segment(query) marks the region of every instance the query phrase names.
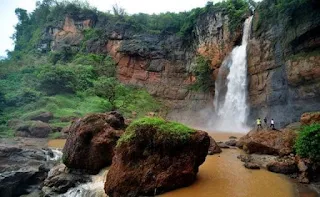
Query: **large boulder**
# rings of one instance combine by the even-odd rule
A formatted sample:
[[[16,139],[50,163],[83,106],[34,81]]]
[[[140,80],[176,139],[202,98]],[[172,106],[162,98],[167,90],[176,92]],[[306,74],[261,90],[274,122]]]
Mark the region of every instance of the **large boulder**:
[[[85,170],[89,173],[94,174],[98,173],[102,168],[111,164],[112,158],[114,154],[114,149],[118,140],[124,131],[122,130],[125,126],[124,119],[121,114],[114,112],[108,113],[101,113],[89,115],[81,119],[75,120],[69,128],[68,135],[63,151],[63,161],[65,165],[69,168],[80,169]]]
[[[202,131],[196,131],[177,123],[167,122],[161,119],[155,118],[145,118],[134,122],[129,126],[125,133],[121,138],[118,143],[114,157],[105,182],[105,191],[109,196],[116,197],[125,196],[129,197],[136,196],[151,196],[182,187],[188,186],[194,182],[200,165],[204,162],[207,154],[210,143],[210,139],[207,133]]]
[[[50,132],[52,132],[52,129],[49,124],[45,123],[41,121],[25,121],[27,122],[23,122],[16,126],[16,130],[15,135],[21,137],[26,137],[43,138],[47,138]]]
[[[42,112],[38,114],[36,114],[30,117],[30,120],[40,121],[48,123],[48,122],[54,118],[53,114],[50,112]]]
[[[246,152],[250,154],[253,153],[265,154],[276,155],[287,155],[293,152],[293,147],[296,137],[296,133],[290,130],[286,129],[281,131],[275,130],[269,130],[257,131],[253,130],[248,133],[248,134],[241,138],[240,139],[238,143],[239,147],[242,147]]]
[[[210,136],[209,135],[210,141],[210,145],[208,151],[208,155],[212,155],[214,154],[221,153],[222,151],[221,149],[214,139]]]
[[[302,114],[301,118],[300,119],[301,124],[305,125],[309,125],[313,123],[320,123],[320,112],[310,112]]]

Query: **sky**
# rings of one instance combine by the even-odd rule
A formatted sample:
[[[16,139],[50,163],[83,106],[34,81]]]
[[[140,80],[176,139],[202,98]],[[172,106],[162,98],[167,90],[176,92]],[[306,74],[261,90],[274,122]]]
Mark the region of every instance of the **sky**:
[[[118,4],[121,7],[125,9],[127,13],[132,14],[141,12],[150,14],[155,13],[168,12],[166,11],[174,12],[187,11],[197,7],[202,7],[206,5],[207,0],[86,0],[90,5],[95,7],[101,11],[107,11],[112,9],[112,5]],[[0,15],[1,13],[0,22],[1,26],[0,37],[0,57],[6,55],[6,50],[13,50],[13,42],[10,38],[14,32],[14,27],[18,21],[14,11],[17,7],[25,9],[30,13],[35,9],[36,0],[0,0]]]

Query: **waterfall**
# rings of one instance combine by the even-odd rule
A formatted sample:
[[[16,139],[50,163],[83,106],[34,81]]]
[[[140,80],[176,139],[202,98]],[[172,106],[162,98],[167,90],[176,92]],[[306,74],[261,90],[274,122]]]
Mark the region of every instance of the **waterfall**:
[[[99,173],[99,174],[91,176],[92,180],[92,182],[90,182],[78,185],[79,186],[70,189],[64,194],[58,195],[58,197],[106,197],[107,195],[105,194],[104,187],[105,179],[108,172],[108,168],[103,168]]]
[[[245,132],[249,130],[246,124],[248,114],[247,95],[247,44],[251,27],[252,16],[251,16],[245,20],[242,41],[241,45],[234,48],[229,56],[224,60],[222,65],[219,71],[218,77],[216,81],[216,92],[214,100],[215,111],[216,119],[214,124],[214,128],[219,131],[226,131]],[[228,75],[226,80],[222,80],[227,71],[229,71]]]

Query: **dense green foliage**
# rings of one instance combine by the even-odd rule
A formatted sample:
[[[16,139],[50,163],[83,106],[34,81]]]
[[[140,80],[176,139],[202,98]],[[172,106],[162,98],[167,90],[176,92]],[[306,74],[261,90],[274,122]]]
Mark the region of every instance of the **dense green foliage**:
[[[31,13],[18,7],[15,11],[18,21],[15,27],[16,31],[12,37],[15,45],[14,51],[8,52],[8,58],[0,61],[0,136],[12,136],[12,129],[7,126],[7,121],[18,119],[24,121],[30,120],[31,117],[42,112],[50,112],[54,113],[54,119],[49,123],[53,126],[64,126],[68,123],[60,122],[63,118],[83,116],[88,113],[109,111],[115,109],[120,111],[127,116],[131,115],[133,111],[137,113],[138,117],[143,116],[149,111],[159,111],[161,106],[144,90],[134,87],[125,85],[116,80],[116,67],[111,57],[104,54],[92,54],[88,46],[90,42],[105,41],[108,29],[124,28],[130,32],[146,32],[154,34],[177,34],[189,43],[195,35],[195,26],[203,14],[218,12],[222,12],[229,15],[231,33],[236,28],[240,26],[248,10],[248,4],[246,0],[229,0],[216,4],[209,2],[202,8],[196,8],[188,12],[174,13],[167,12],[156,15],[140,14],[129,15],[121,8],[115,6],[112,12],[100,12],[81,1],[69,1],[43,0],[36,3],[36,9]],[[84,38],[79,47],[63,46],[59,51],[52,51],[42,48],[43,41],[47,42],[45,34],[51,27],[60,27],[67,15],[77,20],[92,19],[95,23],[95,28],[83,29]],[[197,88],[205,91],[212,87],[211,72],[208,61],[199,57],[194,72],[197,78]]]
[[[284,20],[292,21],[293,19],[297,19],[300,17],[295,17],[295,14],[304,10],[307,11],[311,4],[309,2],[313,1],[311,0],[276,0],[278,1],[270,0],[264,0],[258,4],[256,13],[258,14],[257,20],[253,22],[253,27],[255,31],[258,31],[258,33],[261,33],[267,29],[270,24],[277,23]]]
[[[21,58],[24,53],[39,53],[38,49],[43,33],[47,28],[59,26],[66,15],[70,16],[76,19],[86,19],[90,18],[94,21],[98,21],[99,24],[93,29],[87,29],[83,30],[84,38],[81,50],[86,51],[87,43],[92,40],[103,40],[105,37],[105,29],[109,29],[113,27],[123,26],[136,32],[146,32],[158,34],[161,33],[167,33],[178,34],[185,40],[190,41],[195,35],[195,25],[202,15],[211,12],[222,12],[228,15],[230,19],[229,25],[231,34],[237,27],[241,26],[243,21],[249,12],[249,8],[247,0],[228,0],[215,4],[208,2],[206,6],[202,8],[196,8],[187,12],[174,13],[166,12],[168,13],[154,14],[150,15],[141,13],[129,15],[121,8],[114,7],[113,14],[109,12],[100,12],[86,3],[79,1],[70,1],[45,0],[37,2],[36,9],[29,15],[26,10],[17,7],[16,12],[19,21],[16,27],[16,32],[12,37],[15,43],[15,50],[8,53],[9,57],[17,59]],[[60,60],[65,61],[70,61],[77,52],[69,47],[65,47],[62,51],[51,53],[51,60],[54,64]]]
[[[213,69],[210,66],[210,61],[204,57],[202,56],[198,56],[196,59],[196,64],[194,68],[192,70],[193,75],[196,77],[196,81],[191,87],[192,90],[201,91],[205,92],[209,91],[213,89],[215,84],[214,80],[212,78],[213,73]]]
[[[315,161],[320,161],[320,124],[313,124],[311,125],[302,127],[302,128],[299,133],[298,137],[296,141],[295,147],[297,154],[303,157],[309,158]]]
[[[12,59],[4,60],[0,62],[0,71],[1,75],[0,84],[0,102],[2,114],[0,117],[0,136],[12,136],[12,130],[6,126],[7,121],[18,119],[22,121],[30,120],[34,116],[43,112],[50,112],[54,114],[54,119],[49,123],[53,127],[60,127],[65,126],[69,123],[61,122],[62,118],[78,117],[95,112],[104,112],[112,110],[118,110],[123,113],[127,117],[131,117],[133,111],[136,111],[138,117],[143,116],[150,111],[158,111],[161,107],[159,103],[152,98],[146,91],[138,88],[124,85],[117,81],[115,77],[115,64],[109,56],[105,56],[92,54],[82,54],[78,53],[70,62],[61,62],[55,65],[48,61],[49,57],[42,56],[40,57],[22,56],[20,60]]]
[[[135,138],[137,130],[145,130],[143,129],[150,130],[155,129],[156,131],[153,136],[155,138],[161,138],[164,142],[167,141],[174,143],[188,139],[191,133],[195,132],[196,131],[182,124],[175,122],[166,121],[166,120],[160,118],[150,117],[145,117],[140,119],[136,120],[130,124],[126,131],[121,137],[118,142],[118,146],[122,143],[129,141]]]
[[[169,32],[179,34],[184,40],[189,40],[195,36],[195,26],[197,21],[201,20],[200,17],[205,14],[210,12],[214,13],[218,12],[222,12],[223,14],[227,14],[230,19],[229,26],[231,34],[235,29],[242,25],[242,23],[246,16],[249,12],[249,6],[247,0],[227,0],[214,4],[209,1],[205,7],[192,9],[192,10],[187,12],[173,13],[168,12],[157,15],[150,15],[141,13],[132,15],[125,15],[122,22],[129,24],[135,27],[136,31],[145,31],[153,33]]]

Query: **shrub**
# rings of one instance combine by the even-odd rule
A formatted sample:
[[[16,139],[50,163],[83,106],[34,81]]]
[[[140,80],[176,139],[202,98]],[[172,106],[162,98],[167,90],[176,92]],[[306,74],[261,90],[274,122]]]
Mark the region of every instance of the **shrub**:
[[[74,85],[76,80],[76,77],[73,70],[66,66],[62,66],[58,65],[56,66],[43,66],[40,71],[38,75],[39,82],[40,86],[40,89],[45,92],[49,95],[52,95],[60,93],[74,93],[75,91]]]
[[[52,66],[48,65],[40,68],[37,76],[39,80],[39,88],[43,91],[49,95],[52,95],[62,93],[74,93],[77,91],[82,91],[88,88],[93,86],[93,78],[94,80],[93,68],[92,66],[78,65],[58,65]]]
[[[320,161],[320,123],[315,123],[317,124],[314,124],[302,127],[298,135],[298,137],[295,144],[295,148],[298,155],[309,158],[315,161]]]
[[[193,75],[196,77],[196,81],[191,87],[192,90],[203,91],[205,92],[213,88],[215,84],[214,85],[214,81],[212,78],[213,69],[211,69],[210,65],[210,61],[206,59],[206,58],[202,56],[198,56],[197,58],[196,56],[196,65],[192,70]]]
[[[6,94],[6,105],[9,106],[20,106],[36,101],[40,97],[40,93],[30,88],[21,88],[23,89],[18,89],[17,91]]]
[[[106,56],[94,54],[89,53],[91,54],[77,54],[72,62],[72,64],[76,64],[89,65],[93,66],[93,71],[95,76],[99,76],[114,77],[116,72],[116,65],[111,56]]]

